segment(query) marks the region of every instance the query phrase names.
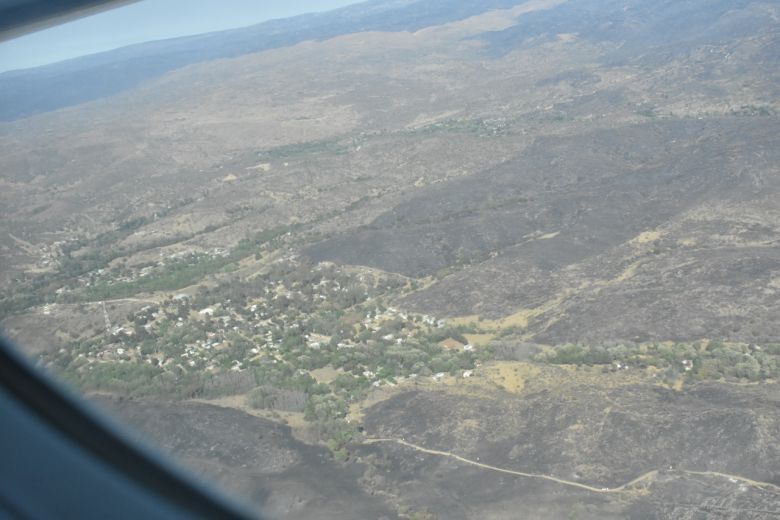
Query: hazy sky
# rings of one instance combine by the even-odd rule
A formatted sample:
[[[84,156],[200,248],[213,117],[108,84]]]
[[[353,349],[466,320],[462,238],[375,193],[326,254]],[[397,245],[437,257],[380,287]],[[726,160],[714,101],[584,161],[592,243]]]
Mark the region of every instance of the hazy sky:
[[[355,3],[359,0],[143,0],[138,2],[0,43],[0,72],[13,69],[26,68],[142,42],[245,26],[270,19],[287,17],[308,12],[324,11]]]

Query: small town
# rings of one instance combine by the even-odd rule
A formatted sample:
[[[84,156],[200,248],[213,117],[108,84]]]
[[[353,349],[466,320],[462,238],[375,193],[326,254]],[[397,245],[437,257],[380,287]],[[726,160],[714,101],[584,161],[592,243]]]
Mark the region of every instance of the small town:
[[[464,326],[454,327],[436,317],[402,311],[388,304],[387,297],[407,283],[400,278],[350,271],[329,262],[315,264],[296,258],[287,257],[272,264],[268,272],[247,282],[231,281],[215,287],[200,288],[195,294],[177,293],[126,316],[111,316],[102,301],[105,329],[91,338],[55,353],[48,361],[65,369],[66,376],[82,387],[108,391],[118,388],[139,395],[175,392],[185,397],[208,397],[246,392],[260,386],[266,395],[260,406],[276,408],[275,400],[267,396],[288,391],[330,393],[349,403],[362,397],[366,390],[422,378],[437,382],[446,375],[467,379],[488,352],[475,349],[462,334]],[[43,313],[52,313],[57,303],[44,305]],[[306,400],[303,394],[294,408],[297,412]],[[116,283],[133,281],[124,275]]]

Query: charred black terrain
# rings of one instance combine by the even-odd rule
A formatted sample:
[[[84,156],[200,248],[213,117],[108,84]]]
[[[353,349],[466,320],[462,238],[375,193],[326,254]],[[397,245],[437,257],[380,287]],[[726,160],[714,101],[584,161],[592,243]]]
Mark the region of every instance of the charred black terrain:
[[[368,494],[357,484],[364,468],[358,464],[347,466],[335,463],[326,448],[308,445],[293,438],[289,427],[235,410],[201,403],[170,403],[118,400],[114,398],[98,397],[93,399],[98,405],[148,439],[165,452],[172,455],[207,481],[216,483],[240,499],[250,502],[271,518],[338,518],[353,519],[376,518],[397,518],[397,514],[379,498]]]
[[[425,312],[454,316],[478,314],[495,319],[504,316],[508,310],[541,308],[558,298],[556,305],[537,315],[527,330],[531,337],[544,343],[623,340],[695,340],[706,336],[746,341],[778,341],[780,330],[770,317],[778,312],[779,301],[772,283],[780,267],[780,251],[775,223],[752,221],[750,215],[771,208],[780,195],[777,172],[780,150],[776,145],[780,127],[775,119],[759,120],[722,119],[711,121],[662,121],[565,137],[539,138],[521,154],[495,168],[450,182],[429,187],[364,226],[308,249],[312,257],[371,266],[420,278],[461,263],[459,271],[403,299],[410,307]]]
[[[483,465],[565,480],[559,482],[504,473],[393,443],[377,443],[359,450],[376,468],[374,484],[412,501],[417,508],[431,508],[447,518],[474,518],[478,511],[490,518],[564,518],[571,514],[578,518],[696,518],[711,515],[726,518],[764,518],[777,512],[780,475],[774,462],[779,455],[774,440],[778,434],[778,387],[744,388],[705,384],[680,392],[644,386],[630,386],[607,390],[574,385],[562,393],[548,389],[521,395],[479,396],[431,392],[407,392],[372,408],[365,421],[367,434],[379,438],[402,439],[417,446],[452,453]],[[595,491],[576,488],[576,483],[591,485]]]

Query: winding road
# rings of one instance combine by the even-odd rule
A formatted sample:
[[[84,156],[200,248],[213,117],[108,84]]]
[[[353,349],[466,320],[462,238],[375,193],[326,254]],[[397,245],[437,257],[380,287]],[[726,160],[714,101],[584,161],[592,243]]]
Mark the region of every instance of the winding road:
[[[451,458],[470,465],[497,472],[524,477],[544,480],[597,493],[619,493],[624,492],[638,484],[645,481],[651,481],[659,474],[658,470],[649,471],[630,481],[616,487],[599,487],[559,478],[544,474],[530,473],[502,468],[466,458],[448,451],[430,449],[408,442],[402,439],[388,438],[368,438],[363,440],[363,444],[393,443],[424,453]],[[771,483],[753,480],[744,477],[717,472],[709,471],[675,470],[679,473],[694,475],[724,478],[764,490],[780,494],[780,486]]]

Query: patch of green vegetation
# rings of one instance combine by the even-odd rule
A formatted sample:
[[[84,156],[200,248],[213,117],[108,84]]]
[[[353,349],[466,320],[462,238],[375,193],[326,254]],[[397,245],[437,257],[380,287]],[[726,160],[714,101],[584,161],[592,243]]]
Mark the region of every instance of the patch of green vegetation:
[[[47,302],[46,296],[41,292],[26,288],[27,292],[18,290],[11,294],[0,298],[0,319],[23,311],[27,309]]]
[[[753,105],[744,105],[736,109],[732,109],[729,113],[730,115],[739,116],[746,116],[750,117],[761,116],[769,116],[776,115],[776,111],[773,107],[764,105],[759,106]]]
[[[197,256],[192,260],[174,262],[167,266],[164,271],[156,275],[137,279],[133,281],[113,283],[105,282],[86,289],[81,293],[82,297],[75,299],[90,301],[123,298],[135,295],[139,293],[160,291],[175,290],[191,285],[208,275],[218,272],[226,267],[228,263],[226,258],[205,258]]]
[[[450,119],[433,123],[425,126],[398,132],[398,135],[403,136],[410,135],[415,137],[420,136],[434,135],[441,133],[459,133],[476,135],[480,137],[489,137],[505,135],[511,132],[514,121],[504,118],[477,118],[473,119]]]
[[[105,362],[88,365],[81,370],[76,370],[79,363],[59,373],[65,382],[81,390],[118,392],[124,395],[152,395],[156,394],[157,381],[163,372],[161,368],[150,365],[127,362]]]
[[[50,204],[42,204],[44,205],[37,206],[30,210],[30,214],[32,215],[36,215],[41,213],[48,209],[52,205]]]
[[[279,237],[289,232],[295,226],[282,226],[259,232],[250,237],[241,240],[236,247],[228,254],[223,256],[195,255],[171,262],[161,270],[149,276],[138,278],[132,281],[111,283],[112,282],[102,282],[71,296],[71,301],[90,301],[123,298],[146,292],[167,291],[175,290],[192,285],[200,281],[205,277],[220,272],[232,272],[238,269],[237,262],[255,253],[258,247]]]
[[[325,154],[340,155],[346,153],[347,147],[341,144],[340,140],[336,139],[326,139],[324,140],[310,141],[281,146],[257,152],[258,158],[281,159],[288,159],[308,155],[315,155]]]
[[[636,112],[640,115],[649,118],[655,118],[657,115],[655,109],[651,108],[646,108],[638,111]]]
[[[535,355],[533,359],[538,362],[554,364],[589,365],[611,365],[621,367],[636,367],[643,368],[651,366],[666,370],[665,377],[673,378],[683,374],[688,380],[738,380],[759,381],[780,378],[780,345],[774,344],[761,346],[755,345],[738,345],[713,342],[706,346],[696,343],[655,344],[600,346],[570,344],[545,348]]]
[[[70,242],[62,247],[63,257],[59,259],[60,265],[58,271],[30,276],[17,282],[13,294],[0,296],[0,320],[4,317],[22,312],[32,307],[60,300],[55,295],[57,290],[64,286],[73,286],[75,280],[80,277],[107,267],[115,259],[141,251],[169,245],[192,238],[195,234],[165,238],[152,243],[140,244],[133,248],[116,248],[116,243],[126,238],[151,220],[147,217],[141,216],[121,221],[115,229],[100,234],[92,238],[84,238]],[[157,212],[157,218],[164,217],[175,209],[191,203],[193,199],[186,198],[175,202],[169,207]],[[82,297],[72,297],[64,300],[69,302],[86,300]],[[76,253],[86,247],[90,249],[81,255]]]

